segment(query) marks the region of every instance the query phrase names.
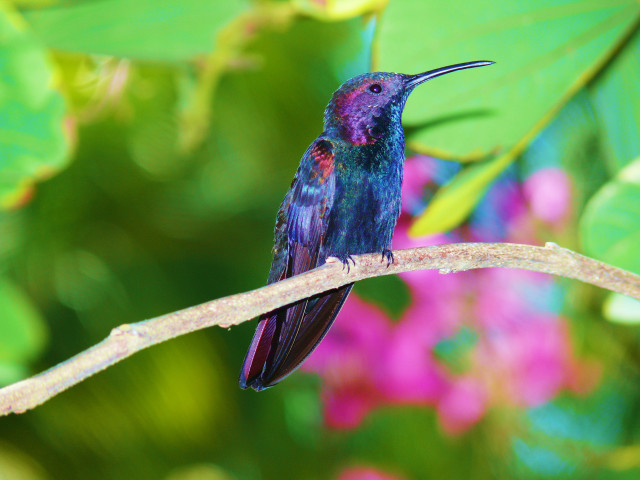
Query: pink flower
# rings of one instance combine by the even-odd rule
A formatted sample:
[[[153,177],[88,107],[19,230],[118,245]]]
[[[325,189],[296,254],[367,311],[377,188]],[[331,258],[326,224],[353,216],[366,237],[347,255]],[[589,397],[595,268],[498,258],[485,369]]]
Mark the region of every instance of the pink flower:
[[[562,389],[569,386],[569,373],[572,362],[568,335],[562,321],[556,317],[548,316],[524,316],[519,322],[507,325],[485,336],[474,353],[474,363],[477,369],[485,371],[485,380],[492,388],[495,401],[526,406],[535,406],[551,399]]]
[[[383,404],[376,391],[367,385],[359,385],[356,383],[353,385],[346,385],[340,388],[328,386],[323,387],[322,397],[324,406],[324,414],[326,425],[331,428],[338,429],[347,429],[354,428],[361,424],[365,417],[369,412]]]
[[[381,380],[378,386],[378,390],[387,401],[398,404],[419,404],[434,405],[440,396],[442,391],[447,388],[448,381],[446,372],[433,358],[427,335],[415,335],[423,333],[421,329],[406,325],[402,321],[390,339],[385,352],[381,373]]]
[[[424,156],[415,156],[406,159],[403,176],[402,193],[402,210],[407,213],[418,214],[424,207],[424,195],[425,185],[433,179],[433,174],[436,167],[436,162],[433,158]]]
[[[468,375],[467,377],[461,377],[451,384],[440,400],[437,409],[441,424],[445,432],[452,435],[463,433],[478,421],[484,414],[486,410],[488,400],[485,388],[481,381]]]
[[[550,223],[555,223],[565,219],[570,210],[571,202],[571,186],[568,177],[562,170],[555,168],[545,168],[537,171],[525,180],[522,187],[524,195],[528,202],[532,212],[535,216],[544,221]]]

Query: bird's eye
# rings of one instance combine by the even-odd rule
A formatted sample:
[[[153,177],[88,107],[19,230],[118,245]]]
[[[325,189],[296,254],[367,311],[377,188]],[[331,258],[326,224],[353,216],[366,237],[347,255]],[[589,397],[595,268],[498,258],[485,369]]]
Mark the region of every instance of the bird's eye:
[[[373,93],[377,94],[381,92],[382,90],[382,86],[379,84],[372,84],[371,86],[370,84],[369,90]]]

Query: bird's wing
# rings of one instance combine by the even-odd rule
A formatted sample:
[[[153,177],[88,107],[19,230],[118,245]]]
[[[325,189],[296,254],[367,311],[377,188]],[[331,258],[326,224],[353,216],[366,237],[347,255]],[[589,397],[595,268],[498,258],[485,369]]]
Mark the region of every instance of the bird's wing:
[[[299,274],[318,266],[320,250],[326,233],[329,213],[332,207],[335,193],[334,153],[333,144],[328,140],[320,138],[313,143],[304,155],[297,173],[278,214],[275,233],[274,258],[269,278],[269,283]],[[239,382],[243,388],[252,387],[257,390],[273,385],[290,373],[308,356],[327,331],[350,290],[352,286],[346,286],[326,294],[301,301],[262,316],[244,362]]]

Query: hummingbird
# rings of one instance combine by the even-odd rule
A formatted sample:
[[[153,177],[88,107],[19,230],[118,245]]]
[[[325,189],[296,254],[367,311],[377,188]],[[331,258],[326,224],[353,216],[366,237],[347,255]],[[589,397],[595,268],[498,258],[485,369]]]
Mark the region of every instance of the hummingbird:
[[[406,101],[415,87],[429,80],[459,70],[490,65],[492,61],[474,61],[447,66],[413,75],[384,72],[365,73],[348,80],[336,90],[324,112],[324,131],[307,149],[277,214],[274,236],[273,258],[268,279],[268,285],[323,265],[329,256],[339,259],[348,270],[351,262],[355,265],[352,255],[379,252],[388,266],[394,259],[391,247],[392,235],[400,213],[405,144],[401,118]],[[243,364],[239,380],[241,388],[252,388],[257,391],[273,386],[294,371],[310,355],[329,329],[353,287],[353,283],[282,307],[261,316]]]

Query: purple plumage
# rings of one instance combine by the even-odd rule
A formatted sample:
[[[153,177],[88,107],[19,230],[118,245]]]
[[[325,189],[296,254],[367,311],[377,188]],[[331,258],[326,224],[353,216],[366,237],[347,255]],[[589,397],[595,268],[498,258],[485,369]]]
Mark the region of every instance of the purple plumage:
[[[325,130],[305,152],[292,184],[278,212],[275,230],[274,254],[268,284],[305,272],[323,264],[329,256],[336,257],[347,265],[353,255],[377,252],[392,263],[391,240],[400,209],[402,176],[404,160],[404,134],[401,124],[401,116],[406,100],[414,87],[432,78],[458,70],[492,64],[486,60],[450,66],[415,75],[378,72],[361,75],[346,82],[335,92],[325,112]],[[330,327],[354,284],[350,284],[278,309],[262,316],[244,362],[239,381],[241,387],[262,390],[277,383],[297,368],[319,343]]]

